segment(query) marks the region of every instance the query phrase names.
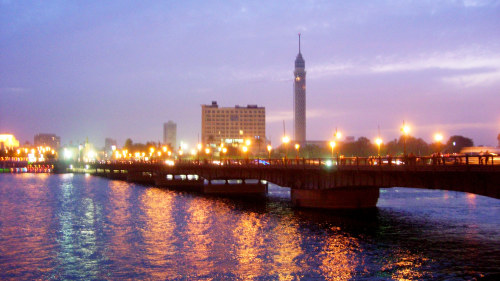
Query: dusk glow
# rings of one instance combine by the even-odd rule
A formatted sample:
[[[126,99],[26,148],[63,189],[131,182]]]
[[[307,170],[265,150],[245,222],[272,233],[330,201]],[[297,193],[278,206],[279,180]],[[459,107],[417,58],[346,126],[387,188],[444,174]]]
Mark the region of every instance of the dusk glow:
[[[266,135],[275,146],[281,143],[284,119],[287,133],[293,137],[293,107],[294,61],[298,52],[297,33],[301,33],[301,52],[306,63],[307,79],[307,140],[329,140],[338,125],[344,137],[377,136],[380,125],[380,137],[387,141],[399,137],[402,120],[411,121],[411,135],[432,142],[433,134],[439,130],[446,136],[463,135],[473,139],[476,145],[496,145],[500,122],[500,1],[474,0],[444,1],[358,1],[267,1],[222,3],[214,1],[174,2],[132,2],[0,1],[0,133],[14,134],[20,142],[32,141],[37,133],[53,133],[60,136],[62,144],[83,143],[87,138],[99,148],[107,137],[114,137],[120,148],[128,137],[139,142],[162,140],[162,123],[171,120],[177,123],[177,139],[195,146],[201,127],[201,105],[216,100],[223,106],[255,104],[266,108]]]

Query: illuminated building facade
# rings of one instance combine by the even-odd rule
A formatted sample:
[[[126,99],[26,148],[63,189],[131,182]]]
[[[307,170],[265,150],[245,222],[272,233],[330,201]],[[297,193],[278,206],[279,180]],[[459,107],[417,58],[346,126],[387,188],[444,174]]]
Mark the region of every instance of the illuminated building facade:
[[[297,56],[295,61],[294,80],[294,141],[301,144],[305,144],[306,140],[306,79],[305,62],[302,56],[300,46],[300,33],[299,35],[299,52]]]
[[[60,141],[60,137],[55,135],[56,134],[49,134],[41,133],[34,136],[34,145],[37,146],[47,147],[48,146],[54,149],[59,149],[61,140]]]
[[[235,107],[219,107],[216,101],[213,101],[211,105],[202,105],[202,143],[214,146],[218,146],[222,143],[235,146],[240,144],[249,139],[253,144],[257,143],[262,144],[266,143],[265,128],[265,108],[254,105],[248,105],[244,107],[236,105]]]
[[[163,144],[166,145],[170,145],[171,148],[175,150],[176,148],[177,128],[177,124],[170,120],[168,122],[163,124]]]
[[[0,149],[4,150],[5,149],[13,149],[19,147],[19,142],[15,137],[14,135],[10,134],[0,134]]]

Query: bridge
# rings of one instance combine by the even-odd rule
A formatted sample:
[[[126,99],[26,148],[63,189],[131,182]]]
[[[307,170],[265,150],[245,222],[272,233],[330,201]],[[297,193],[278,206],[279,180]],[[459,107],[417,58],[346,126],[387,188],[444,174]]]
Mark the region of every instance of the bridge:
[[[327,208],[331,209],[342,208],[367,208],[376,206],[379,196],[379,188],[406,187],[447,190],[467,192],[500,199],[500,158],[477,156],[450,156],[448,157],[358,157],[334,159],[250,159],[208,161],[178,160],[174,162],[160,162],[104,161],[90,164],[87,170],[91,171],[96,175],[165,187],[176,188],[183,190],[192,190],[208,194],[237,194],[241,195],[262,194],[267,193],[267,182],[291,188],[291,200],[294,205],[300,207]]]
[[[367,208],[376,206],[379,196],[379,188],[406,187],[447,190],[467,192],[500,199],[500,158],[489,156],[450,156],[441,157],[356,157],[320,159],[231,159],[198,161],[194,160],[158,161],[103,161],[88,163],[67,163],[63,162],[45,163],[44,166],[15,162],[0,161],[0,168],[19,170],[23,165],[27,165],[31,172],[83,172],[114,179],[190,191],[195,191],[207,194],[244,195],[266,194],[268,182],[291,188],[291,199],[294,206],[335,209],[340,208]],[[48,170],[42,167],[54,168]]]

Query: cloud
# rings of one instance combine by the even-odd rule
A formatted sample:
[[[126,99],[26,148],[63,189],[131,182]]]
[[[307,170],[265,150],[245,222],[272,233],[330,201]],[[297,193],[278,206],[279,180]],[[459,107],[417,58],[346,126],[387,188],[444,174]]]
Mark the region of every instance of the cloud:
[[[393,58],[384,58],[385,62],[375,64],[369,68],[372,73],[389,73],[436,70],[444,70],[440,75],[441,81],[463,87],[470,87],[483,85],[488,85],[500,81],[500,55],[496,52],[485,51],[472,48],[474,49],[462,50],[452,52],[425,54],[420,55],[416,58],[397,60]]]
[[[467,88],[477,86],[486,86],[500,81],[500,72],[498,70],[493,72],[487,73],[472,74],[447,77],[442,78],[442,81],[461,87]]]
[[[500,1],[496,0],[463,0],[463,3],[464,7],[469,8],[474,8],[490,6],[498,6],[500,3]]]
[[[0,88],[0,92],[4,94],[18,95],[29,91],[29,89],[20,87],[3,87],[5,88]]]

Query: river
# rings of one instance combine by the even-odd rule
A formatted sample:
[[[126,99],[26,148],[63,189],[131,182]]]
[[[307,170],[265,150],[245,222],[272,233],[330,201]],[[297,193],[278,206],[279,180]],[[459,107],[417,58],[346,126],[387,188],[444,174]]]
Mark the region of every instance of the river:
[[[377,209],[363,211],[335,211],[296,209],[290,205],[289,189],[271,185],[266,198],[237,199],[212,197],[144,186],[87,175],[13,174],[0,174],[0,280],[121,280],[125,279],[144,280],[419,280],[426,279],[467,280],[483,278],[500,281],[500,200],[464,193],[446,191],[400,188],[382,189]]]

